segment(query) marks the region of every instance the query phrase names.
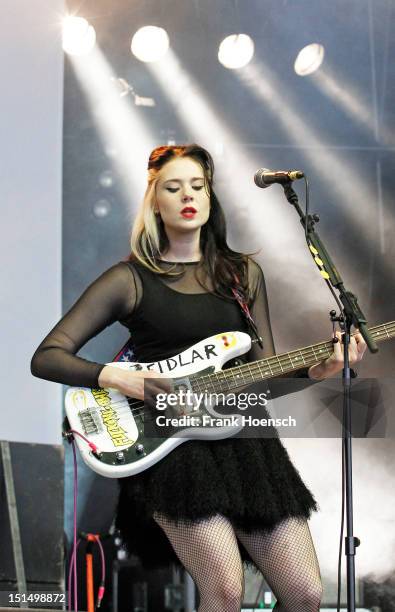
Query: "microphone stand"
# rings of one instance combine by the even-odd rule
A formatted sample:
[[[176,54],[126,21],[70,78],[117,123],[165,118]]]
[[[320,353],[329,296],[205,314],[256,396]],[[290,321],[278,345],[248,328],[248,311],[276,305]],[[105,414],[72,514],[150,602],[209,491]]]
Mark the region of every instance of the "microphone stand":
[[[343,305],[343,310],[337,318],[331,311],[331,321],[338,321],[343,331],[344,355],[343,382],[343,414],[342,445],[344,456],[343,474],[345,478],[346,508],[346,516],[347,534],[345,540],[345,552],[347,559],[347,612],[355,612],[355,559],[356,549],[360,544],[360,540],[353,535],[353,501],[352,478],[351,386],[351,374],[348,351],[350,339],[351,325],[358,327],[371,353],[376,353],[378,348],[367,327],[367,321],[357,302],[357,297],[344,287],[344,283],[329,254],[314,227],[319,220],[318,215],[305,215],[298,203],[298,197],[289,181],[283,185],[285,195],[289,203],[293,205],[299,216],[301,224],[304,228],[308,247],[323,277],[333,285],[339,292],[339,297]]]

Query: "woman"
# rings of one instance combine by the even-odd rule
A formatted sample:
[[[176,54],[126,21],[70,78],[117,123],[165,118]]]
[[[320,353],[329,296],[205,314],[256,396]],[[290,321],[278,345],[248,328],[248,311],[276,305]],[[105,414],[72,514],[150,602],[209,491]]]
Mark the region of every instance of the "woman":
[[[260,267],[249,257],[231,250],[227,245],[224,215],[213,190],[213,162],[208,152],[196,145],[158,147],[150,155],[148,185],[143,204],[137,216],[132,233],[132,250],[129,260],[115,265],[94,282],[44,340],[32,358],[33,375],[75,386],[112,387],[129,396],[142,399],[144,378],[159,376],[155,373],[127,371],[82,360],[75,355],[87,341],[116,320],[130,329],[136,360],[146,362],[170,357],[208,336],[231,330],[250,331],[241,309],[231,292],[236,274],[263,343],[263,349],[256,343],[246,357],[250,362],[274,354],[264,278]],[[158,463],[141,474],[120,480],[121,488],[117,522],[131,551],[138,554],[146,567],[157,567],[171,562],[182,563],[196,582],[200,596],[200,612],[236,611],[240,609],[243,596],[243,560],[262,572],[277,598],[276,611],[313,612],[319,610],[321,591],[319,569],[307,522],[316,505],[278,438],[268,439],[228,439],[220,441],[189,441],[179,446]],[[299,372],[300,376],[323,379],[342,369],[342,345],[338,342],[331,357],[318,364]],[[350,363],[360,360],[366,347],[358,333],[351,342]]]

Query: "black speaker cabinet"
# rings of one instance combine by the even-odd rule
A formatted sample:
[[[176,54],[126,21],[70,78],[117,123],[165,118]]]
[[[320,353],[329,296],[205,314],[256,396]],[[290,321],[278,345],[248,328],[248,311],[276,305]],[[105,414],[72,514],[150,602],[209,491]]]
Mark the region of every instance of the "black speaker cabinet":
[[[13,538],[11,528],[9,500],[7,493],[4,467],[8,467],[8,474],[11,473],[15,495],[22,555],[27,591],[64,592],[63,511],[64,452],[62,446],[21,443],[1,443],[0,468],[0,589],[2,596],[1,606],[7,606],[9,602],[3,601],[8,591],[17,591],[17,580],[13,544]],[[9,459],[5,459],[3,466],[4,449],[9,450]]]

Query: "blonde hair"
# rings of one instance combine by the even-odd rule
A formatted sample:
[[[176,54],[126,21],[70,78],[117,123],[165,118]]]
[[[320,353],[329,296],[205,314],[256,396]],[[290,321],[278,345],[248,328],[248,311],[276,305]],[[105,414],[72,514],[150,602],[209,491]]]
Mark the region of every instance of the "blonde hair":
[[[132,228],[131,239],[131,251],[138,261],[152,270],[158,273],[164,273],[155,261],[161,252],[161,234],[159,226],[160,222],[159,214],[155,214],[155,208],[156,200],[155,191],[159,173],[149,170],[148,185],[143,200],[142,204],[139,209]]]

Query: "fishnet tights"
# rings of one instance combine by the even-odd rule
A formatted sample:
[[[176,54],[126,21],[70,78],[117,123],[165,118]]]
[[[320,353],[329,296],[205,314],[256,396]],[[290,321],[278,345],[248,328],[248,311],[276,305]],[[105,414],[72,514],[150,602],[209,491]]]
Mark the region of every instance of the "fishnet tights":
[[[218,514],[210,518],[194,522],[181,521],[177,523],[156,512],[153,517],[165,532],[180,560],[195,582],[200,593],[200,604],[198,612],[239,612],[242,604],[244,583],[243,567],[237,540],[240,540],[262,573],[277,599],[275,612],[318,612],[322,594],[319,567],[307,522],[300,518],[290,518],[283,521],[270,531],[256,531],[249,534],[232,526],[228,519]]]

